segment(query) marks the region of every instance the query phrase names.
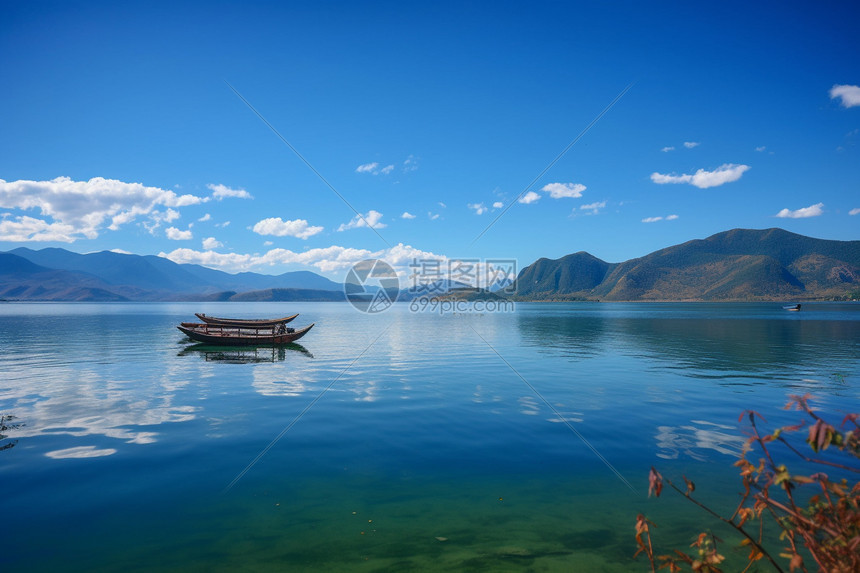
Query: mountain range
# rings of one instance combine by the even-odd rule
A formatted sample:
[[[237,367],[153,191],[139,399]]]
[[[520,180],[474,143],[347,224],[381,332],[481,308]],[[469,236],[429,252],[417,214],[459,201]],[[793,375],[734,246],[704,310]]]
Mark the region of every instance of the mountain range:
[[[516,298],[521,300],[694,301],[815,300],[857,298],[860,290],[860,241],[840,241],[816,239],[774,228],[763,230],[736,229],[663,249],[622,263],[607,263],[585,252],[578,252],[555,260],[540,259],[527,267],[518,275],[515,286]]]
[[[16,300],[99,301],[226,300],[265,300],[265,291],[272,300],[343,300],[342,285],[309,271],[296,271],[274,276],[247,272],[232,274],[192,264],[178,264],[159,256],[143,256],[106,251],[81,255],[57,247],[38,250],[19,248],[0,254],[0,299]]]
[[[754,230],[736,229],[699,240],[694,240],[621,263],[608,263],[585,252],[577,252],[555,260],[542,258],[524,268],[518,275],[512,297],[516,300],[595,300],[618,301],[691,300],[713,301],[748,300],[815,300],[860,298],[860,241],[836,241],[811,238],[778,229]],[[275,301],[344,301],[343,285],[309,271],[290,272],[275,276],[247,272],[232,274],[192,264],[177,264],[163,257],[126,254],[106,251],[84,255],[57,248],[40,249],[19,248],[0,254],[0,299],[28,301],[166,301],[170,300]]]

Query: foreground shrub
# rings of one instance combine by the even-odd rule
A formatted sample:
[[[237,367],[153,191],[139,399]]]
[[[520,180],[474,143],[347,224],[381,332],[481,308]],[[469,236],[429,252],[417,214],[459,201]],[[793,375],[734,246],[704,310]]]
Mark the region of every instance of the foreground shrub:
[[[831,479],[824,470],[845,475],[860,474],[860,428],[857,413],[847,414],[838,429],[815,413],[810,406],[810,395],[792,397],[785,409],[794,408],[804,413],[804,419],[797,425],[782,427],[769,434],[761,434],[756,420],[766,421],[755,411],[745,411],[739,419],[747,418],[752,429],[737,463],[744,490],[735,511],[727,518],[694,497],[695,483],[683,476],[683,488],[663,476],[652,466],[649,476],[649,494],[661,495],[664,484],[721,522],[726,524],[743,536],[742,545],[750,547],[745,572],[756,562],[768,562],[777,571],[808,571],[807,567],[833,573],[855,573],[860,571],[860,481],[849,484],[848,479]],[[702,532],[691,545],[696,551],[674,551],[668,554],[655,554],[651,537],[652,522],[640,513],[636,522],[636,540],[638,547],[634,557],[644,553],[653,571],[664,568],[673,573],[682,571],[721,572],[720,566],[725,558],[718,550],[720,539],[710,533]],[[781,453],[790,453],[820,471],[808,475],[792,474],[786,465],[774,458],[775,444],[782,444]],[[764,534],[766,521],[776,526],[782,546],[775,549],[766,546]],[[807,430],[806,443],[811,454],[806,454],[795,444],[802,430]],[[750,459],[754,452],[760,455],[756,463]]]

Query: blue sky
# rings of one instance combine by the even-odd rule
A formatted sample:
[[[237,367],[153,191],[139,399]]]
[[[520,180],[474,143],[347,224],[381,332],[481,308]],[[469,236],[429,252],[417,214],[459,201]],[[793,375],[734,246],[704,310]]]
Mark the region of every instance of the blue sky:
[[[281,272],[306,268],[339,279],[351,263],[371,255],[402,265],[413,257],[515,258],[523,265],[583,250],[615,263],[732,228],[781,228],[818,238],[860,240],[860,8],[854,3],[659,3],[495,2],[145,3],[1,2],[0,11],[0,249],[60,247],[82,253],[109,249],[168,257],[230,271]],[[306,165],[229,87],[233,87],[308,161]],[[598,115],[600,119],[542,175],[538,177]]]

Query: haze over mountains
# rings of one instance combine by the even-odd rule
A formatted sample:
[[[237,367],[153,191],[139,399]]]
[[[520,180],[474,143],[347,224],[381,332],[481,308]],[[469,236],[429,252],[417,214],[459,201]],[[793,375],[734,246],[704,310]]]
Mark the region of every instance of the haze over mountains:
[[[541,259],[524,268],[517,278],[515,300],[605,300],[609,301],[684,300],[728,301],[733,300],[811,300],[857,298],[860,292],[860,241],[834,241],[810,238],[778,229],[756,230],[735,229],[703,239],[690,241],[621,263],[608,263],[582,251],[555,260]],[[0,299],[32,301],[158,301],[183,300],[290,301],[344,301],[343,285],[309,271],[290,272],[275,276],[247,272],[232,274],[190,264],[177,264],[163,257],[122,254],[107,251],[82,255],[58,248],[37,249],[20,248],[0,254]]]

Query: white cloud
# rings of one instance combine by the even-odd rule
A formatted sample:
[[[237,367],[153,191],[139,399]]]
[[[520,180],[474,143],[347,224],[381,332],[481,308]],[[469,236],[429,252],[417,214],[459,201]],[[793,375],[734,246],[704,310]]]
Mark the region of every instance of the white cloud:
[[[641,222],[646,223],[652,223],[662,221],[669,221],[679,219],[678,215],[669,215],[665,217],[662,216],[650,217],[642,219]]]
[[[786,208],[777,213],[774,217],[781,218],[806,218],[819,216],[823,214],[824,203],[819,203],[811,206],[792,211]]]
[[[203,252],[185,248],[180,248],[168,253],[161,252],[158,256],[161,256],[179,264],[197,264],[211,268],[235,271],[242,271],[261,266],[259,261],[260,257],[245,254],[229,253],[220,253],[213,251],[207,251]]]
[[[296,237],[302,239],[306,239],[316,234],[321,232],[324,228],[320,226],[310,226],[306,220],[300,219],[284,221],[279,217],[275,218],[267,218],[256,223],[252,229],[256,233],[260,235],[269,235],[281,237],[286,236]]]
[[[355,170],[358,173],[372,173],[376,171],[379,166],[379,162],[373,162],[371,163],[363,164],[358,166]]]
[[[180,213],[174,209],[168,208],[164,212],[158,211],[153,211],[151,218],[158,222],[171,222],[180,218]]]
[[[473,209],[477,215],[481,215],[489,210],[483,203],[470,204],[471,203],[466,205],[469,209]]]
[[[115,230],[139,218],[149,219],[149,228],[156,228],[162,222],[178,218],[178,208],[203,203],[206,199],[190,195],[177,195],[173,191],[98,177],[85,181],[74,181],[68,177],[59,177],[49,181],[37,181],[21,180],[9,182],[0,179],[0,208],[27,210],[37,210],[52,221],[25,216],[18,216],[13,220],[4,220],[5,236],[18,237],[18,241],[42,241],[55,240],[65,242],[73,242],[81,238],[96,238],[105,228]]]
[[[213,191],[212,197],[219,201],[225,198],[232,198],[253,199],[250,193],[243,189],[237,189],[239,190],[232,189],[222,184],[210,184],[206,187]]]
[[[691,149],[696,147],[700,145],[700,142],[684,142],[683,144],[686,148]]]
[[[183,231],[175,227],[170,227],[165,230],[166,237],[171,240],[189,240],[193,238],[192,233],[190,229]]]
[[[662,152],[667,152],[675,150],[675,147],[673,146],[666,146],[661,149]]]
[[[855,208],[849,211],[849,215],[853,216],[856,215],[860,214],[860,208]]]
[[[703,169],[699,169],[695,174],[671,175],[661,174],[656,172],[652,173],[650,177],[653,182],[659,184],[667,184],[688,183],[702,189],[713,187],[738,180],[751,167],[746,165],[732,164],[725,164],[713,171],[707,171]]]
[[[401,218],[406,219],[412,219],[416,218],[416,216],[406,211],[401,215]]]
[[[206,213],[206,214],[198,219],[198,222],[205,222],[210,220],[211,219],[211,215],[208,213]]]
[[[357,214],[349,223],[341,224],[336,231],[340,232],[351,229],[366,227],[369,225],[371,228],[380,229],[384,228],[388,225],[380,222],[380,221],[384,214],[374,210],[370,210],[368,213],[362,216]]]
[[[524,204],[530,204],[539,200],[541,196],[537,193],[533,191],[528,191],[527,193],[518,199],[518,202]]]
[[[383,259],[395,268],[401,280],[401,288],[408,288],[413,285],[409,277],[414,273],[414,260],[439,260],[443,269],[447,267],[448,257],[401,244],[378,251],[350,248],[333,245],[329,247],[311,249],[300,252],[277,248],[260,255],[256,254],[219,253],[215,251],[197,251],[181,247],[169,253],[159,252],[159,256],[167,258],[177,263],[191,263],[233,272],[256,270],[277,265],[295,264],[315,267],[325,273],[344,271],[360,261],[370,258]],[[483,263],[478,263],[477,276],[500,278],[497,272],[490,273]],[[511,280],[516,277],[508,276]]]
[[[214,268],[233,271],[244,271],[282,264],[299,264],[313,266],[325,272],[348,268],[357,262],[378,255],[368,250],[331,246],[332,247],[310,249],[302,252],[296,252],[285,249],[272,249],[262,255],[253,254],[221,253],[214,251],[198,251],[184,248],[175,250],[169,253],[161,253],[158,255],[179,263],[192,263]]]
[[[447,208],[447,205],[444,203],[440,201],[438,204],[441,208]]]
[[[492,205],[494,209],[500,209],[504,207],[504,204],[500,201],[496,201]]]
[[[145,229],[149,232],[154,235],[160,227],[162,223],[170,223],[176,220],[180,217],[180,212],[169,208],[164,211],[152,211],[149,216],[149,220],[142,223]],[[125,216],[119,216],[114,218],[108,229],[113,230],[117,230],[121,224],[127,223]]]
[[[10,221],[5,215],[0,222],[0,240],[11,242],[44,242],[53,241],[71,243],[78,238],[76,229],[71,225],[60,223],[49,223],[40,219],[25,216],[21,216]]]
[[[755,148],[755,151],[759,152],[763,152],[766,150],[766,146],[759,146]]]
[[[435,220],[439,219],[440,215],[441,214],[435,213],[435,214],[429,211],[428,212],[428,218],[431,220]]]
[[[418,165],[417,161],[413,155],[409,155],[403,163],[403,172],[409,172],[414,171],[418,169]]]
[[[582,196],[582,192],[586,190],[586,186],[579,183],[551,183],[544,186],[541,190],[550,193],[551,198],[555,199],[564,198],[579,198]]]
[[[588,210],[592,212],[591,214],[596,214],[602,209],[606,207],[606,200],[601,202],[597,202],[580,206],[579,209],[582,210]]]
[[[848,108],[858,106],[860,106],[860,86],[852,85],[839,85],[837,84],[832,87],[829,93],[831,99],[841,98],[841,106]]]
[[[222,243],[213,237],[208,237],[202,241],[202,245],[204,250],[213,250],[222,247],[223,245]]]
[[[387,175],[393,171],[395,167],[394,165],[389,165],[380,168],[380,164],[377,162],[363,164],[358,166],[355,171],[358,173],[369,173],[374,175],[383,174]]]

